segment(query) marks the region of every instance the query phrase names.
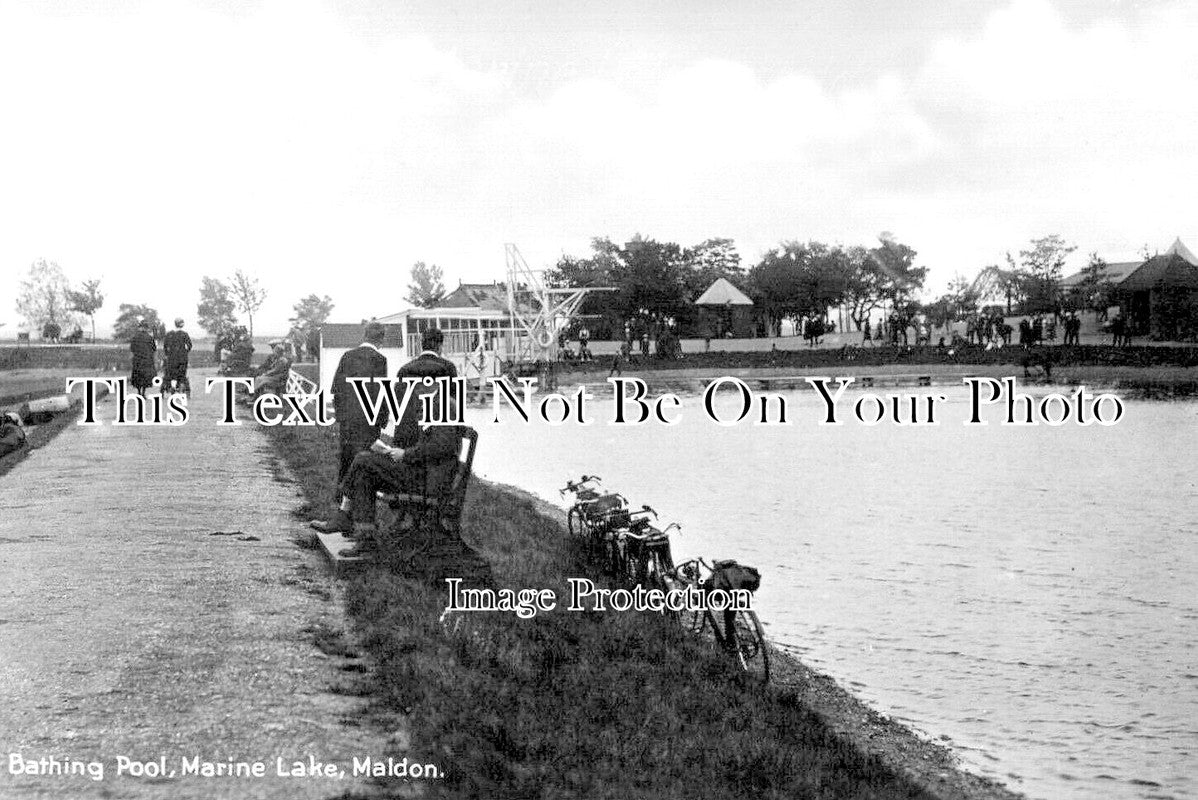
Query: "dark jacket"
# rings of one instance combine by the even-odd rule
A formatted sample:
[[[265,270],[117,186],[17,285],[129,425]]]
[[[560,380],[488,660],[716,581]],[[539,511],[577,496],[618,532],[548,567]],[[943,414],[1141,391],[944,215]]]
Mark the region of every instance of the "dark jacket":
[[[132,354],[131,365],[131,383],[136,388],[146,388],[151,386],[156,375],[155,356],[157,347],[155,341],[148,331],[138,329],[130,339],[130,350]]]
[[[181,329],[176,329],[167,333],[163,342],[163,347],[165,359],[168,364],[186,364],[193,346],[189,335]]]
[[[397,446],[407,448],[413,446],[420,436],[420,397],[424,394],[435,390],[435,387],[425,387],[419,384],[413,392],[411,399],[394,431],[394,439]],[[433,353],[426,351],[402,367],[397,374],[398,379],[430,377],[434,379],[445,377],[451,378],[457,376],[456,367],[450,362]],[[397,393],[405,391],[405,387],[401,384],[395,388]]]
[[[401,463],[410,468],[424,470],[424,493],[430,495],[438,495],[447,490],[459,463],[459,456],[465,428],[459,425],[432,425],[418,430],[417,442],[405,450]]]
[[[24,446],[26,441],[26,436],[24,430],[19,426],[11,423],[11,421],[0,421],[0,457],[17,450]]]
[[[366,446],[377,437],[382,427],[386,425],[389,416],[385,404],[378,423],[373,425],[369,423],[352,385],[348,382],[348,378],[385,378],[387,374],[387,358],[375,348],[361,345],[342,354],[332,382],[334,410],[342,441],[354,441]],[[380,387],[366,387],[371,398],[376,398]]]

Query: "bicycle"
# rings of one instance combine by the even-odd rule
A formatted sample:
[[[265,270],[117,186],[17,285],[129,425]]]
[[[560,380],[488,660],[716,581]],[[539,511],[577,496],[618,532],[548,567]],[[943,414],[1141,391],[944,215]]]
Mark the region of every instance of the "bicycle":
[[[613,563],[618,567],[615,571],[618,577],[626,580],[633,585],[639,585],[664,592],[670,590],[675,569],[673,564],[669,541],[669,533],[674,530],[681,531],[681,526],[674,522],[664,529],[659,529],[650,524],[650,515],[656,521],[657,512],[645,504],[640,511],[629,512],[628,525],[613,532]]]
[[[558,493],[564,497],[567,492],[574,493],[576,501],[567,513],[568,529],[571,535],[584,538],[591,547],[608,559],[608,540],[611,532],[627,524],[630,519],[626,499],[617,493],[604,492],[599,489],[600,477],[583,475],[579,481],[570,481]]]
[[[701,635],[709,625],[717,645],[732,658],[738,669],[762,684],[768,683],[770,675],[769,650],[760,621],[755,611],[726,609],[721,612],[720,618],[708,607],[701,612],[696,611],[691,621],[690,629]],[[711,566],[700,557],[680,564],[673,572],[674,577],[684,586],[691,586],[701,589],[707,594],[714,586],[716,577],[720,570],[737,563],[733,561],[717,561]]]

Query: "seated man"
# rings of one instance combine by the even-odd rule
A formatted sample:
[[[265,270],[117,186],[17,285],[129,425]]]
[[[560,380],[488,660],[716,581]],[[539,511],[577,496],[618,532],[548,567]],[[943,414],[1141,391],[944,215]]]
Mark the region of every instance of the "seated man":
[[[285,392],[292,362],[285,356],[285,342],[281,340],[271,341],[272,352],[255,373],[255,394],[281,394]]]
[[[22,425],[20,416],[14,412],[9,412],[0,417],[0,458],[23,447],[26,442],[26,435]]]
[[[359,452],[354,458],[340,488],[343,498],[341,506],[331,519],[325,522],[313,522],[312,527],[322,532],[341,532],[356,540],[353,548],[342,551],[341,556],[351,557],[372,554],[377,546],[377,529],[375,519],[377,492],[438,496],[447,490],[458,467],[459,455],[464,433],[460,425],[431,425],[421,429],[416,443],[408,448],[391,447],[378,440],[370,450]],[[449,405],[451,415],[456,414],[452,400]]]

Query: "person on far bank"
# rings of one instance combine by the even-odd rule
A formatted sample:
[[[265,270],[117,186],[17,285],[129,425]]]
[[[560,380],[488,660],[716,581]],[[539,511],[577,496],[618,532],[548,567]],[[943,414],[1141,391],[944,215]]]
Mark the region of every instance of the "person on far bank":
[[[137,327],[130,340],[131,362],[131,372],[130,383],[140,396],[145,396],[146,389],[153,385],[156,374],[155,357],[157,346],[150,330],[150,324],[143,319],[137,323]]]
[[[455,366],[440,355],[445,337],[439,328],[433,327],[423,332],[421,341],[422,353],[399,369],[397,376],[401,381],[410,378],[456,378],[458,373]],[[394,433],[395,445],[400,448],[407,448],[415,444],[420,432],[419,422],[420,398],[424,395],[437,390],[437,386],[429,387],[417,384],[401,419],[397,421]],[[404,391],[402,383],[396,391]]]
[[[342,355],[332,381],[334,412],[339,432],[340,458],[337,478],[338,492],[334,502],[341,502],[340,488],[358,451],[368,450],[388,421],[388,412],[385,404],[377,421],[373,423],[369,421],[356,392],[349,380],[353,378],[387,378],[387,360],[380,350],[385,336],[384,326],[377,322],[370,322],[364,327],[362,343]],[[380,389],[379,385],[368,385],[365,390],[372,400],[377,400]]]
[[[162,393],[169,393],[173,390],[190,396],[190,386],[187,374],[190,352],[193,346],[192,341],[184,329],[184,320],[177,317],[174,321],[174,329],[165,335],[163,343],[164,359]]]

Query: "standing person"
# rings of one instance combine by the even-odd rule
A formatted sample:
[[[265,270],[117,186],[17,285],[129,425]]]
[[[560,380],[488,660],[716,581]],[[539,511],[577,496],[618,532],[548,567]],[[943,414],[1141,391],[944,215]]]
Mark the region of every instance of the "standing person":
[[[422,334],[422,352],[398,370],[397,377],[401,380],[408,378],[457,378],[457,368],[450,362],[440,356],[445,337],[439,328],[431,327]],[[402,448],[412,447],[419,435],[420,397],[437,389],[417,384],[401,419],[397,421],[394,436],[395,446]],[[405,387],[401,386],[396,389],[405,392]]]
[[[579,361],[591,361],[591,355],[588,347],[590,335],[589,329],[582,327],[579,332]]]
[[[190,395],[190,386],[187,374],[190,352],[194,343],[183,329],[184,321],[181,317],[174,320],[174,330],[167,333],[163,342],[164,360],[162,392],[169,393],[174,388],[186,395]]]
[[[384,326],[376,321],[365,325],[362,344],[342,355],[332,381],[334,412],[339,431],[340,455],[335,501],[339,506],[343,498],[341,487],[355,456],[359,451],[368,450],[388,421],[388,413],[385,405],[377,422],[370,423],[349,378],[385,378],[387,374],[387,360],[380,350],[385,334]],[[326,522],[312,522],[313,526],[322,531],[352,530],[352,523],[347,513],[338,508],[333,517]],[[367,387],[367,393],[376,401],[380,386],[372,385]]]
[[[131,375],[130,382],[140,396],[145,396],[146,389],[152,385],[156,376],[155,357],[157,346],[151,333],[149,323],[143,319],[138,322],[137,328],[130,341],[131,361]]]

